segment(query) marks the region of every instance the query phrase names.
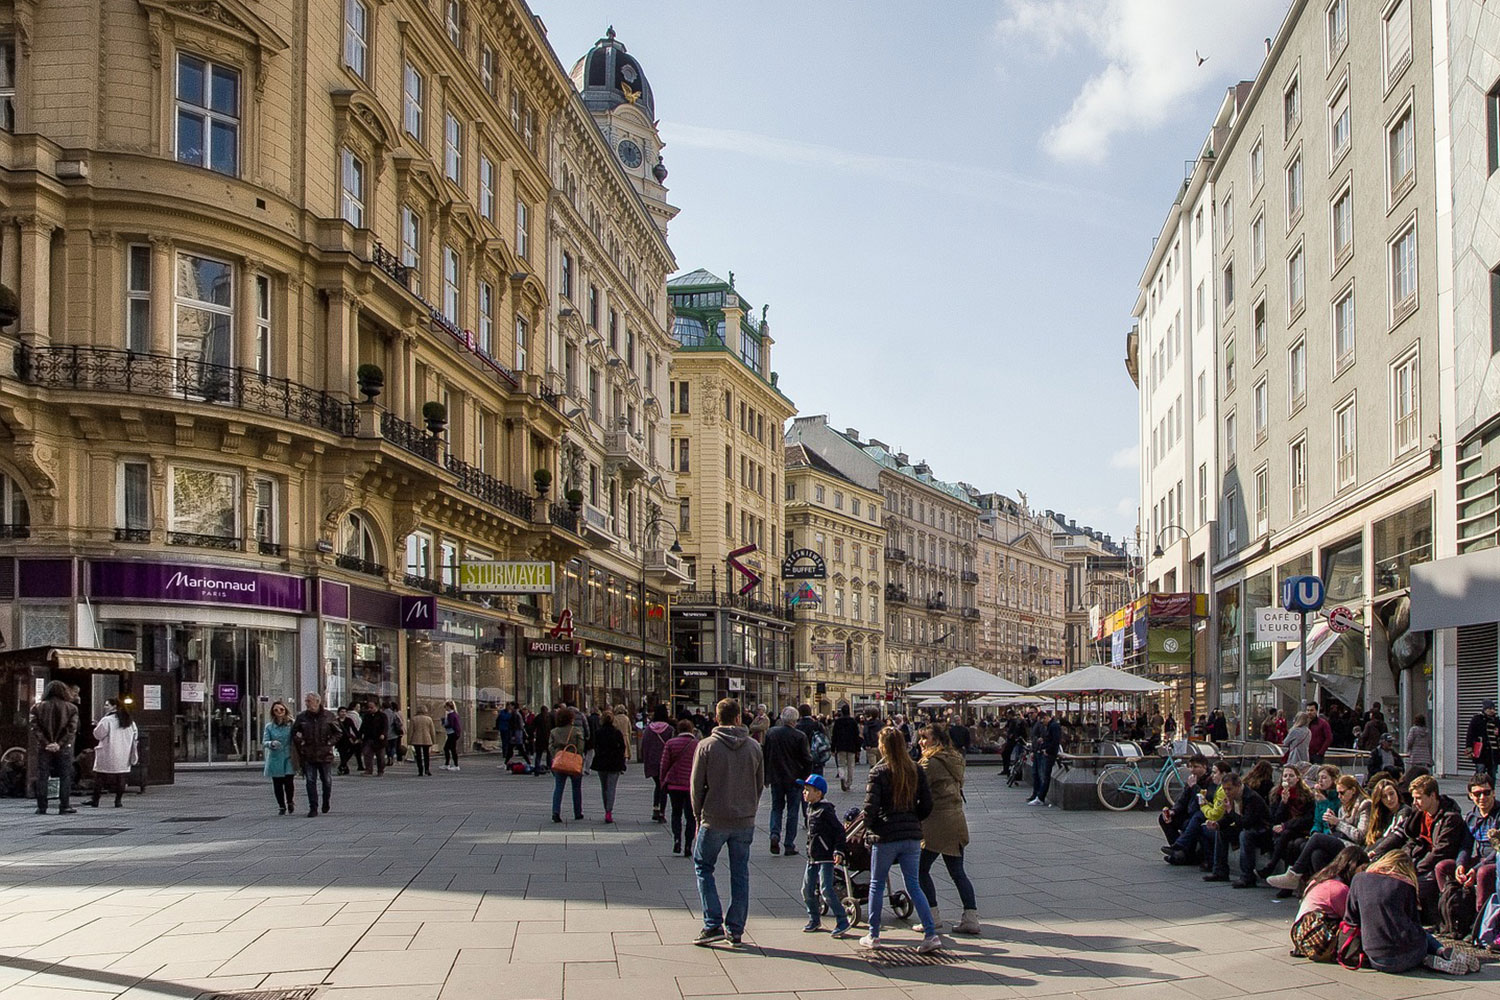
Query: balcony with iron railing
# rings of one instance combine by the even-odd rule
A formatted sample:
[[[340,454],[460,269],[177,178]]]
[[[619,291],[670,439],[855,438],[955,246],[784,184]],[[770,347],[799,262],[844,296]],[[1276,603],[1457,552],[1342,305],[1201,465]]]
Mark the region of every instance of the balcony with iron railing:
[[[50,389],[80,390],[96,394],[122,394],[210,404],[275,417],[343,436],[354,435],[357,425],[355,406],[323,392],[287,379],[268,376],[253,370],[185,358],[82,345],[20,346],[14,351],[13,364],[18,382]]]
[[[421,574],[405,573],[403,577],[403,583],[408,587],[424,591],[436,595],[456,598],[462,596],[462,592],[458,586],[429,578]]]
[[[963,607],[960,612],[962,618],[972,620],[976,620],[980,618],[981,614],[979,609],[975,607]]]
[[[382,411],[380,417],[380,432],[382,438],[407,452],[434,464],[439,463],[439,439],[388,411]]]
[[[905,588],[895,584],[887,583],[885,590],[885,598],[887,603],[896,604],[905,604],[909,603],[909,596],[908,592]]]
[[[975,584],[979,583],[979,574],[971,570],[962,570],[959,575],[962,583]]]
[[[948,603],[942,598],[930,597],[926,599],[926,607],[928,611],[936,613],[942,613],[948,611]]]
[[[620,472],[628,479],[638,479],[650,475],[651,471],[650,461],[645,443],[640,436],[624,426],[605,432],[605,456],[607,465]]]
[[[887,547],[885,550],[885,558],[888,563],[904,563],[908,561],[908,554],[906,550],[898,547]]]
[[[166,544],[177,546],[185,546],[217,549],[227,551],[237,551],[240,547],[241,539],[237,537],[211,534],[176,531],[167,531]]]
[[[568,504],[552,503],[549,508],[549,519],[552,524],[569,531],[581,534],[581,511],[575,511]]]
[[[474,497],[524,520],[530,520],[533,515],[534,497],[508,484],[451,454],[445,454],[444,466],[457,477],[459,488]]]
[[[381,564],[355,556],[341,553],[335,557],[335,565],[344,569],[376,577],[385,577],[387,568]]]
[[[7,539],[22,540],[30,538],[31,532],[29,524],[0,524],[0,539]]]

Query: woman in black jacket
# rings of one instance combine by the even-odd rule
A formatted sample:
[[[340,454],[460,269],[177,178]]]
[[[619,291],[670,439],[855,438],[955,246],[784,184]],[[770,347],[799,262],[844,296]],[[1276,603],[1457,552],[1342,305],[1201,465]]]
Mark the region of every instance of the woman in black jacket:
[[[871,875],[869,887],[869,932],[860,942],[866,948],[880,948],[880,922],[888,875],[893,864],[900,867],[908,894],[916,907],[925,934],[917,951],[930,952],[942,948],[931,911],[920,883],[922,821],[932,812],[933,802],[926,777],[910,756],[904,736],[896,728],[886,728],[879,734],[879,747],[882,759],[869,772],[864,806],[865,838],[871,847]]]
[[[600,780],[606,824],[613,824],[612,813],[618,779],[626,769],[626,748],[623,735],[613,723],[613,713],[607,710],[600,716],[600,724],[596,729],[594,736],[593,770],[597,773]]]

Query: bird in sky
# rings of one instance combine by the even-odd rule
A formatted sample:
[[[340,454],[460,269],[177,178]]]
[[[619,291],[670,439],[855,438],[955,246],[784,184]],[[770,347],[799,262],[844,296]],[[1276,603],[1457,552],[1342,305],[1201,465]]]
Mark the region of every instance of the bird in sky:
[[[1201,67],[1208,59],[1210,57],[1203,56],[1195,49],[1195,56],[1197,59],[1197,65]]]

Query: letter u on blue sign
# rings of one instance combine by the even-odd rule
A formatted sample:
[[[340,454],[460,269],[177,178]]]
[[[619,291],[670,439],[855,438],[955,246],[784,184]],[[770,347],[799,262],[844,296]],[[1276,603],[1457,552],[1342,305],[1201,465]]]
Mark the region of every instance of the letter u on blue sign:
[[[1313,612],[1319,610],[1324,602],[1324,587],[1320,577],[1309,575],[1289,577],[1282,584],[1281,594],[1283,607],[1287,610],[1297,612]]]

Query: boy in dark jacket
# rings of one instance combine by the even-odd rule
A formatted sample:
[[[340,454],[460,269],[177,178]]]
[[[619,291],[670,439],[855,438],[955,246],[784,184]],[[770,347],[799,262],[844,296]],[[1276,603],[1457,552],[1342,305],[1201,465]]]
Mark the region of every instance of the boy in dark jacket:
[[[835,854],[842,852],[845,845],[844,830],[834,806],[826,800],[828,785],[823,775],[813,774],[799,782],[807,808],[806,831],[807,864],[803,887],[803,897],[810,918],[803,929],[806,934],[821,931],[819,900],[819,884],[830,914],[834,917],[836,925],[832,936],[839,939],[848,936],[851,926],[836,885],[834,874]]]

